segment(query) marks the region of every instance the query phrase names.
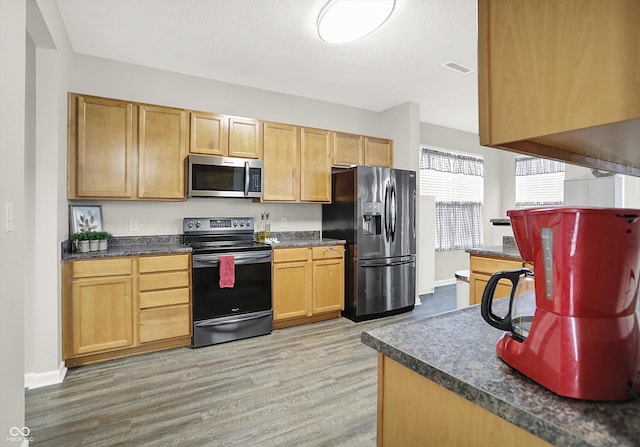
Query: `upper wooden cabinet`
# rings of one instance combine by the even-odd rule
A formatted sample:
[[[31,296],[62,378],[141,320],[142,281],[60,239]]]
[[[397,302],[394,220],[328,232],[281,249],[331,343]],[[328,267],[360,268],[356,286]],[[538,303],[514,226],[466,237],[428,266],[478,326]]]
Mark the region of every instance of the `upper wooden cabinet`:
[[[225,116],[201,112],[190,112],[190,139],[189,152],[197,154],[224,156],[228,156],[228,132],[227,119]]]
[[[364,164],[368,166],[372,166],[393,167],[393,145],[392,140],[368,137],[365,137],[364,146]]]
[[[263,193],[262,201],[299,201],[299,129],[295,126],[277,123],[265,122],[263,126],[263,156],[264,160]]]
[[[350,167],[348,166],[362,165],[364,158],[364,136],[338,132],[333,132],[333,155],[332,159],[333,165],[339,167],[343,166]]]
[[[301,167],[300,190],[300,195],[301,201],[324,202],[331,202],[331,150],[332,144],[330,131],[320,129],[300,128],[300,163]]]
[[[190,116],[190,140],[189,153],[259,159],[262,158],[261,129],[259,121],[250,119],[209,113],[191,111]]]
[[[103,98],[87,97],[69,94],[69,113],[68,198],[119,198],[126,199],[133,197],[134,159],[134,105],[127,102]]]
[[[640,176],[640,83],[637,75],[640,71],[640,43],[636,27],[640,20],[640,2],[633,0],[602,1],[598,0],[522,0],[516,1],[478,0],[478,59],[480,144],[560,160],[586,166]]]
[[[161,200],[185,200],[184,168],[187,140],[187,114],[184,110],[81,95],[69,93],[68,160],[68,199],[109,199],[132,200],[140,199]]]
[[[138,197],[148,199],[185,199],[184,162],[186,155],[187,115],[184,110],[156,106],[140,105],[139,110],[138,153]]]
[[[328,130],[305,128],[279,123],[265,122],[263,126],[263,156],[264,160],[263,201],[300,202],[329,202],[331,198],[331,136]]]
[[[337,132],[333,132],[333,142],[332,165],[338,167],[345,167],[359,165],[393,167],[393,143],[391,140],[346,133]]]

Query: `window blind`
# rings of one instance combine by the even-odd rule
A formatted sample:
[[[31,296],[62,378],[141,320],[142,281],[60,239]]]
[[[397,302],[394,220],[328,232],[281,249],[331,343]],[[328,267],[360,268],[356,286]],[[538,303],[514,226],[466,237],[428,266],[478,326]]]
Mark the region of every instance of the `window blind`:
[[[460,154],[439,149],[423,147],[421,151],[420,170],[420,194],[435,196],[436,206],[436,251],[462,250],[482,244],[482,212],[484,163],[482,157]]]
[[[536,206],[547,206],[562,205],[564,201],[564,163],[551,160],[532,157],[519,157],[515,159],[516,201],[516,208],[522,208]]]

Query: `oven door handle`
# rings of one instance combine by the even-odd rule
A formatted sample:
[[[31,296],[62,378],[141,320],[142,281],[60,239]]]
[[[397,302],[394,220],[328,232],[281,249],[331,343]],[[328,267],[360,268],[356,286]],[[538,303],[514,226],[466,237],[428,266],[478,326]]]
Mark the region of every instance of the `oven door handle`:
[[[256,254],[240,253],[229,253],[228,255],[234,255],[234,265],[236,265],[266,263],[270,263],[272,259],[272,254],[270,250],[269,252]],[[226,255],[197,255],[193,257],[193,267],[196,268],[210,267],[219,265],[219,258]]]
[[[236,318],[231,319],[221,318],[206,320],[198,322],[194,322],[194,327],[211,327],[229,324],[239,323],[254,320],[263,318],[270,315],[272,311],[264,311],[250,314],[245,316],[239,316]]]

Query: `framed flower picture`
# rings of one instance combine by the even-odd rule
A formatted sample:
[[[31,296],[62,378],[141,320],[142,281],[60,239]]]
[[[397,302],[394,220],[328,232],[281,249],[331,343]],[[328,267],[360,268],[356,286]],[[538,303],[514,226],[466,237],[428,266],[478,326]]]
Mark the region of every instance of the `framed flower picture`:
[[[69,205],[70,234],[92,231],[103,231],[102,210],[100,205]]]

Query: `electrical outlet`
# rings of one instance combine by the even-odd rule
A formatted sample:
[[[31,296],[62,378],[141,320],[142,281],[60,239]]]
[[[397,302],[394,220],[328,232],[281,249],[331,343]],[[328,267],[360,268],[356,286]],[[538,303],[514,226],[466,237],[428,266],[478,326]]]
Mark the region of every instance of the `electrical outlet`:
[[[130,219],[129,224],[129,231],[131,232],[135,232],[139,231],[138,219]]]
[[[287,226],[287,218],[281,218],[281,228],[286,228]]]

